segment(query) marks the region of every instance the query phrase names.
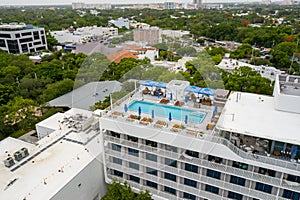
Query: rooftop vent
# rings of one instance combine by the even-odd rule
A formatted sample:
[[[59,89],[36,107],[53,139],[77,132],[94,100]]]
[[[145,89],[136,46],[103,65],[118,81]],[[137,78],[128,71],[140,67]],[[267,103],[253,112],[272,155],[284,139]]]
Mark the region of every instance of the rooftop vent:
[[[4,165],[9,168],[15,164],[15,163],[12,157],[9,157],[4,160]]]
[[[29,155],[27,148],[23,148],[18,151],[14,153],[14,156],[16,161],[20,161],[21,160]]]

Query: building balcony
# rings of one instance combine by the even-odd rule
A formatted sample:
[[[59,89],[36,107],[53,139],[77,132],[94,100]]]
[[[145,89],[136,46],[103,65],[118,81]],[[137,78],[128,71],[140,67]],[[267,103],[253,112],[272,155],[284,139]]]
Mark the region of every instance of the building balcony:
[[[158,156],[169,158],[175,160],[192,164],[214,170],[222,172],[226,174],[234,175],[255,181],[256,182],[261,182],[266,183],[273,186],[291,190],[296,191],[300,191],[300,186],[296,184],[297,185],[288,184],[284,184],[280,178],[273,177],[257,173],[250,171],[239,169],[228,165],[220,164],[206,160],[197,158],[190,157],[188,160],[182,153],[178,153],[158,148],[149,147],[143,144],[138,144],[138,150],[154,153]],[[160,163],[156,163],[139,157],[131,156],[127,154],[119,152],[114,151],[106,148],[105,150],[106,154],[114,156],[121,158],[127,158],[131,160],[129,161],[143,163],[151,167],[161,169],[163,168],[168,169],[169,172],[180,174],[183,170],[177,168],[171,167],[165,165]],[[137,143],[124,140],[121,143],[121,139],[112,137],[106,135],[105,137],[108,141],[123,145],[127,147],[136,147]]]
[[[125,153],[122,153],[111,150],[108,150],[106,154],[109,155],[121,158],[129,162],[139,162],[140,166],[149,167],[156,169],[163,172],[171,173],[179,177],[192,179],[203,184],[208,184],[216,186],[223,189],[228,190],[239,193],[243,195],[250,196],[255,198],[273,200],[277,199],[282,200],[285,198],[278,197],[278,198],[274,195],[262,192],[249,188],[230,183],[223,180],[219,180],[199,174],[191,172],[181,169],[172,167],[159,163],[150,161],[140,157],[131,156]],[[107,167],[121,171],[128,174],[138,176],[146,180],[153,181],[157,183],[162,183],[175,189],[180,190],[184,185],[178,182],[177,183],[172,181],[166,180],[157,176],[150,175],[145,172],[136,170],[107,161]],[[188,186],[188,192],[189,192],[195,195],[199,195],[198,192],[192,191],[191,190],[199,190]],[[232,171],[235,171],[233,167],[225,166],[227,168],[233,168]],[[258,182],[264,181],[259,178]],[[278,187],[278,184],[273,186]],[[233,175],[238,175],[237,173]],[[252,175],[254,174],[252,171]]]

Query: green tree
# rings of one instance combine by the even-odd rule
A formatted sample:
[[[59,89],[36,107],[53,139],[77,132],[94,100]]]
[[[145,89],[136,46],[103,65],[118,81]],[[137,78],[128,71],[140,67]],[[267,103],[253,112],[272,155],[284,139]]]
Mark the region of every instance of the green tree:
[[[54,83],[50,84],[47,85],[45,90],[43,92],[41,96],[41,100],[42,99],[44,103],[45,102],[49,101],[55,98],[68,92],[72,91],[74,85],[74,81],[69,79],[63,79],[65,80],[58,81]]]
[[[151,200],[151,197],[148,191],[144,192],[140,192],[140,193],[136,195],[132,190],[129,184],[125,182],[124,184],[119,183],[119,182],[114,181],[108,186],[106,195],[102,197],[102,200]]]

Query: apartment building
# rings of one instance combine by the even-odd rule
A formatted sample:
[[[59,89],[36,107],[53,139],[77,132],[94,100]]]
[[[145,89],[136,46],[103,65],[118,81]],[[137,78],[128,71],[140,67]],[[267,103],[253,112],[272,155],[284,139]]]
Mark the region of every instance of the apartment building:
[[[135,191],[144,190],[149,190],[153,199],[211,199],[215,200],[228,199],[248,200],[257,199],[283,200],[300,198],[300,151],[298,147],[300,143],[298,135],[299,131],[300,108],[299,77],[278,75],[276,81],[273,97],[255,94],[236,92],[231,92],[224,90],[210,90],[206,88],[198,88],[183,81],[172,81],[166,84],[147,81],[141,83],[141,87],[118,102],[108,114],[100,119],[100,128],[103,134],[104,142],[104,165],[106,183],[110,183],[114,178],[122,182],[127,181]]]
[[[9,53],[16,54],[22,54],[39,51],[45,49],[47,49],[47,43],[45,33],[45,29],[40,27],[37,27],[30,25],[22,23],[18,24],[19,23],[12,23],[8,24],[4,24],[0,25],[0,49],[1,49]]]
[[[156,27],[151,27],[147,28],[140,28],[134,29],[134,41],[137,42],[141,42],[146,43],[152,45],[163,42],[162,41],[162,31],[160,28]]]

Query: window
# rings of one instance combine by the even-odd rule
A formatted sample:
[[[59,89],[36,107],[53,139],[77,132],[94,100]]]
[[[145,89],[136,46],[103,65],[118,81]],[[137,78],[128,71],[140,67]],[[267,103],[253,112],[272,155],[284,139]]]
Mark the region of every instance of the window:
[[[184,192],[183,194],[183,198],[186,199],[196,200],[196,196],[191,194],[187,193]]]
[[[263,192],[270,193],[271,193],[272,187],[272,186],[265,184],[257,182],[256,185],[255,189]]]
[[[112,148],[114,151],[118,151],[121,152],[121,145],[116,144],[112,144]]]
[[[260,167],[258,171],[258,173],[268,175],[274,177],[275,177],[276,172],[273,170],[267,169]]]
[[[131,180],[138,183],[140,182],[140,178],[132,175],[130,175],[129,178]]]
[[[120,138],[120,134],[113,131],[110,132],[110,133],[112,137]]]
[[[22,44],[21,46],[23,54],[24,53],[28,52],[28,48],[27,44]]]
[[[156,189],[157,189],[157,183],[152,182],[147,180],[146,183],[147,186],[152,187]]]
[[[198,173],[198,166],[193,165],[191,164],[185,163],[185,170],[190,171],[196,173]]]
[[[45,49],[45,47],[43,46],[42,47],[38,47],[37,46],[36,51],[39,51]]]
[[[119,170],[115,170],[114,169],[113,174],[120,177],[123,177],[123,172],[117,171]]]
[[[25,32],[20,34],[23,36],[33,35],[32,34],[31,32],[30,32]]]
[[[165,172],[164,174],[164,178],[167,179],[171,180],[172,181],[176,182],[176,175],[175,175]]]
[[[248,165],[247,164],[234,161],[232,165],[234,167],[239,168],[245,170],[249,169],[248,168]]]
[[[172,188],[165,186],[164,187],[164,191],[172,194],[176,195],[176,190]]]
[[[176,160],[168,159],[170,158],[165,158],[165,164],[173,167],[177,168],[177,161]]]
[[[39,36],[39,32],[38,31],[34,31],[36,32],[33,32],[34,39],[36,40],[40,38]]]
[[[21,37],[20,36],[19,32],[18,34],[15,34],[16,39],[17,38]]]
[[[38,45],[42,44],[39,40],[38,42],[34,42],[34,45]]]
[[[186,150],[186,154],[192,157],[199,158],[199,153],[194,151]]]
[[[157,147],[157,142],[151,141],[150,140],[146,140],[146,145],[154,147]]]
[[[184,184],[190,186],[195,187],[196,189],[197,185],[197,182],[186,178],[184,178]]]
[[[113,158],[113,163],[115,163],[121,165],[122,165],[122,159],[114,157]]]
[[[165,145],[165,149],[169,151],[176,152],[177,152],[177,147],[176,147],[169,145]]]
[[[157,176],[158,171],[155,169],[148,167],[146,167],[146,173],[151,174]]]
[[[44,34],[44,31],[42,30],[39,32],[42,34]]]
[[[6,45],[5,40],[1,39],[0,40],[0,47],[6,47]]]
[[[228,198],[239,200],[242,200],[243,198],[244,197],[240,194],[229,191],[228,194]]]
[[[294,200],[299,200],[300,198],[300,193],[294,192],[295,191],[286,190],[286,188],[283,192],[283,197]]]
[[[11,35],[9,34],[0,34],[0,38],[11,38]]]
[[[20,50],[19,49],[17,40],[7,40],[8,48],[10,53],[20,53]]]
[[[157,162],[157,156],[153,154],[147,153],[146,154],[146,159],[149,160],[156,162]]]
[[[221,173],[213,170],[207,169],[207,176],[218,179],[220,179]]]
[[[222,158],[210,155],[208,155],[208,160],[216,163],[221,163],[222,162]]]
[[[138,138],[133,136],[127,136],[127,139],[130,141],[134,142],[138,142]]]
[[[238,185],[245,186],[245,179],[240,177],[237,177],[232,175],[230,181],[230,183],[233,183]]]
[[[205,191],[206,191],[217,194],[219,193],[219,188],[209,185],[206,185],[205,187]]]
[[[42,42],[44,46],[46,43],[45,37],[44,36],[40,37],[42,38]]]
[[[18,40],[21,42],[19,43],[24,43],[33,41],[31,37],[29,38],[25,38]]]
[[[300,183],[300,177],[298,176],[296,176],[288,174],[287,179],[289,181],[296,182]]]
[[[130,162],[129,163],[129,167],[133,169],[139,170],[139,164],[134,163]]]
[[[129,148],[128,149],[128,154],[130,155],[137,156],[138,158],[139,154],[139,151],[135,149]]]

